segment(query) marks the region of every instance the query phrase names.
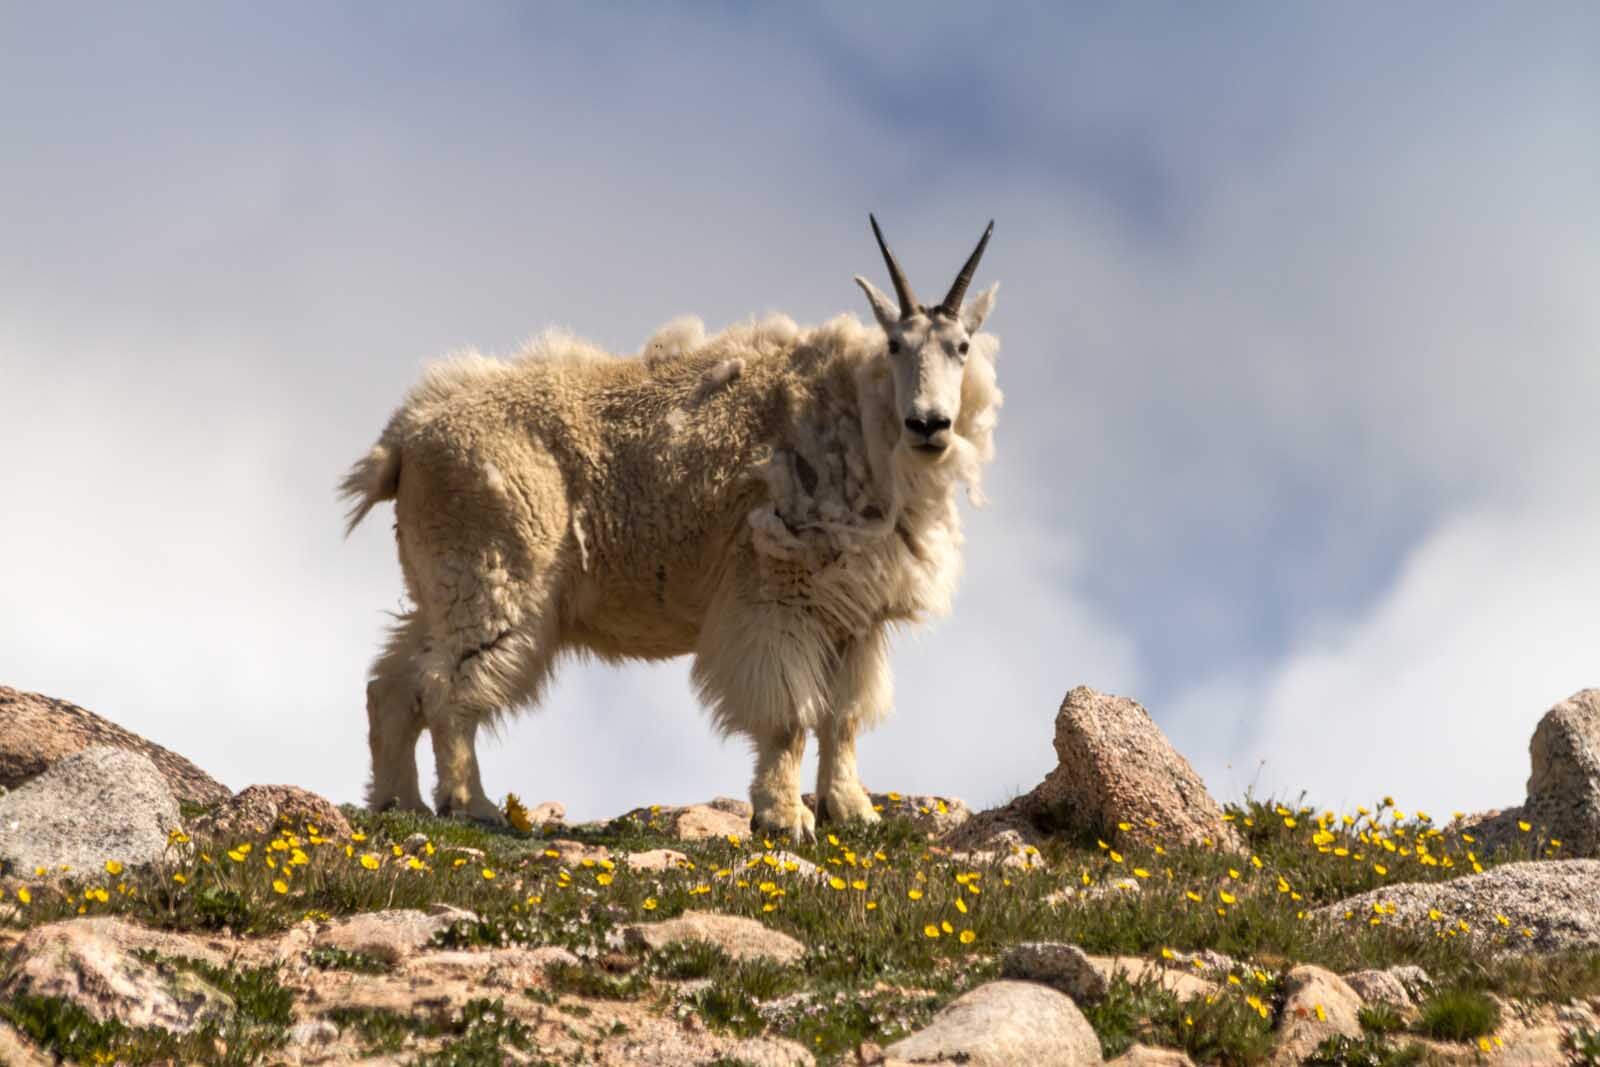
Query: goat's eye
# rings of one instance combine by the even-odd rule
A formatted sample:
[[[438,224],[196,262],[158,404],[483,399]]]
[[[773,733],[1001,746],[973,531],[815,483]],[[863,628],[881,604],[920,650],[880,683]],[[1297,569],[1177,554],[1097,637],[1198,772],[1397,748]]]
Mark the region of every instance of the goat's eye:
[[[900,343],[896,340],[890,340],[888,344],[888,351],[892,354],[897,354],[900,350]]]
[[[969,352],[969,342],[964,341],[959,344],[958,350],[960,354],[965,355]]]

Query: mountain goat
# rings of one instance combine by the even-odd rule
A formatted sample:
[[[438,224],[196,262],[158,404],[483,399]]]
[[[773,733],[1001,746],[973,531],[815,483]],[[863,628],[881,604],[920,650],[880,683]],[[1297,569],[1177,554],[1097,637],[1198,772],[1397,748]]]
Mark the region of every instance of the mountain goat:
[[[752,826],[801,838],[813,836],[815,819],[801,799],[800,771],[807,730],[819,740],[817,815],[838,820],[877,820],[856,768],[855,736],[887,715],[893,695],[886,648],[889,626],[947,612],[959,576],[962,539],[955,495],[963,483],[976,500],[1001,397],[993,374],[997,340],[978,331],[993,307],[997,284],[965,304],[963,298],[993,230],[992,221],[941,303],[920,305],[873,217],[870,222],[896,291],[896,303],[859,275],[878,329],[845,315],[808,330],[779,315],[706,337],[698,319],[676,319],[651,339],[638,359],[618,359],[570,336],[548,335],[513,362],[468,355],[432,365],[340,488],[352,502],[347,533],[379,501],[394,500],[399,561],[411,602],[373,666],[367,699],[372,767],[369,804],[425,811],[414,754],[420,732],[429,730],[437,762],[437,811],[497,823],[502,815],[483,792],[475,751],[476,729],[514,706],[534,703],[561,652],[589,653],[608,661],[694,656],[692,680],[720,732],[747,734],[755,750]]]

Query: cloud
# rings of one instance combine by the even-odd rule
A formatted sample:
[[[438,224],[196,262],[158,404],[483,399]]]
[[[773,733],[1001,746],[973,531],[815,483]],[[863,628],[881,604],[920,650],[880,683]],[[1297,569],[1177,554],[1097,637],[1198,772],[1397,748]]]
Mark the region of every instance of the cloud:
[[[918,285],[942,286],[990,215],[999,220],[983,273],[1004,282],[996,315],[1005,406],[989,510],[971,516],[968,578],[953,619],[898,643],[899,713],[862,747],[872,783],[997,799],[1049,769],[1050,719],[1063,691],[1080,682],[1137,696],[1232,796],[1264,752],[1289,787],[1329,787],[1321,750],[1300,741],[1333,692],[1349,707],[1386,707],[1391,730],[1439,737],[1473,701],[1451,686],[1452,661],[1499,714],[1537,715],[1581,665],[1557,657],[1574,625],[1564,614],[1513,610],[1578,567],[1571,546],[1600,537],[1590,472],[1600,439],[1590,400],[1600,389],[1600,262],[1586,223],[1600,213],[1594,17],[1529,21],[1494,13],[1258,14],[1246,23],[1127,14],[946,12],[912,21],[880,9],[756,17],[715,10],[536,17],[507,4],[459,13],[415,7],[375,23],[360,7],[71,18],[41,7],[17,14],[0,52],[1,120],[18,165],[1,168],[0,349],[0,495],[21,518],[0,523],[0,680],[75,699],[194,757],[232,784],[288,779],[353,800],[365,775],[363,675],[401,586],[381,517],[341,543],[332,482],[367,446],[424,361],[465,344],[499,352],[552,323],[629,352],[662,320],[692,310],[715,326],[777,307],[810,322],[858,305],[850,274],[878,269],[863,217],[875,208]],[[689,698],[684,664],[620,669],[570,664],[539,715],[516,719],[483,753],[491,789],[567,800],[579,815],[742,789],[749,770],[740,744],[714,742]],[[1455,578],[1519,619],[1520,658],[1483,656],[1466,607],[1411,584],[1466,552]],[[1468,806],[1505,798],[1505,780],[1466,771],[1506,751],[1479,710],[1451,759]],[[1410,597],[1438,617],[1392,633],[1382,612]],[[1373,632],[1410,642],[1410,682]]]
[[[1390,794],[1407,809],[1420,807],[1435,814],[1520,803],[1530,766],[1527,747],[1537,721],[1550,706],[1596,681],[1595,650],[1600,647],[1600,559],[1594,551],[1600,508],[1591,499],[1548,508],[1454,516],[1411,552],[1391,589],[1360,619],[1313,628],[1286,657],[1257,676],[1223,676],[1184,699],[1173,710],[1174,734],[1214,784],[1255,785],[1258,794],[1291,799],[1304,789],[1312,803],[1346,810]]]

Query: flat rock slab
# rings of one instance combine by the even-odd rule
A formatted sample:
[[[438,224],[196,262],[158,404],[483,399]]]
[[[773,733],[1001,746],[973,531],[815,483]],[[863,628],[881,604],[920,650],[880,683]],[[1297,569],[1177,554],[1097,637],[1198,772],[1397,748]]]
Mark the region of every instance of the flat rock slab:
[[[228,798],[230,791],[189,760],[94,713],[63,700],[0,686],[0,787],[13,788],[41,773],[57,761],[92,747],[114,747],[143,754],[157,767],[175,796],[182,800],[206,806]]]
[[[1071,998],[1035,982],[999,981],[984,984],[957,998],[936,1015],[928,1027],[884,1049],[887,1060],[922,1064],[950,1062],[975,1067],[1077,1067],[1104,1063],[1098,1037]]]
[[[316,947],[331,948],[372,957],[396,964],[431,944],[434,937],[458,921],[476,919],[472,912],[439,904],[430,912],[402,909],[356,914],[336,920],[316,935],[314,942]]]
[[[220,1019],[233,1009],[230,999],[191,973],[169,973],[137,957],[134,952],[145,949],[163,956],[197,958],[216,965],[225,963],[225,956],[199,939],[150,931],[110,916],[51,923],[28,931],[9,952],[10,973],[0,988],[0,998],[33,995],[68,999],[101,1021],[118,1020],[132,1027],[155,1026],[178,1032],[189,1031],[207,1020]]]
[[[179,803],[158,768],[146,755],[115,747],[93,747],[61,759],[44,772],[0,799],[0,871],[31,878],[39,866],[56,873],[63,864],[78,872],[101,871],[109,859],[131,867],[160,861],[166,849],[169,831],[180,827]]]
[[[686,942],[705,942],[719,947],[733,960],[764,959],[786,964],[796,962],[805,955],[805,946],[793,937],[767,927],[753,919],[708,912],[689,911],[676,918],[655,923],[631,925],[623,929],[625,943],[656,951],[672,944]]]
[[[1371,891],[1313,911],[1315,919],[1343,923],[1347,912],[1354,912],[1354,921],[1365,923],[1374,915],[1373,905],[1394,905],[1394,914],[1384,916],[1384,922],[1419,927],[1434,925],[1427,912],[1435,907],[1450,924],[1464,919],[1471,927],[1465,936],[1494,940],[1495,948],[1515,953],[1552,953],[1578,949],[1600,948],[1600,860],[1524,861],[1496,866],[1484,872],[1439,883],[1402,883]],[[1504,916],[1509,924],[1501,925],[1495,916]],[[1532,938],[1522,935],[1524,928],[1533,932]]]
[[[405,964],[404,973],[408,978],[423,978],[435,981],[460,980],[490,987],[517,990],[542,984],[545,968],[553,963],[578,964],[578,958],[567,949],[557,946],[541,946],[534,948],[513,947],[480,951],[455,950],[430,952],[414,956]]]

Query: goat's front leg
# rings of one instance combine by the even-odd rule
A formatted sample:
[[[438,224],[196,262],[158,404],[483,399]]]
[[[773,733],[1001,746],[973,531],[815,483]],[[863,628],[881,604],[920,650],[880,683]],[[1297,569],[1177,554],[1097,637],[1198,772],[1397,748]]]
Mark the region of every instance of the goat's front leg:
[[[800,774],[806,739],[805,731],[797,726],[791,729],[782,729],[755,737],[756,766],[751,788],[752,813],[751,830],[764,830],[786,835],[795,841],[815,840],[815,817],[801,799]]]
[[[874,810],[869,796],[858,776],[855,751],[856,721],[850,718],[831,718],[818,725],[819,758],[816,794],[819,820],[840,822],[859,821],[870,824],[880,821],[880,815]]]

